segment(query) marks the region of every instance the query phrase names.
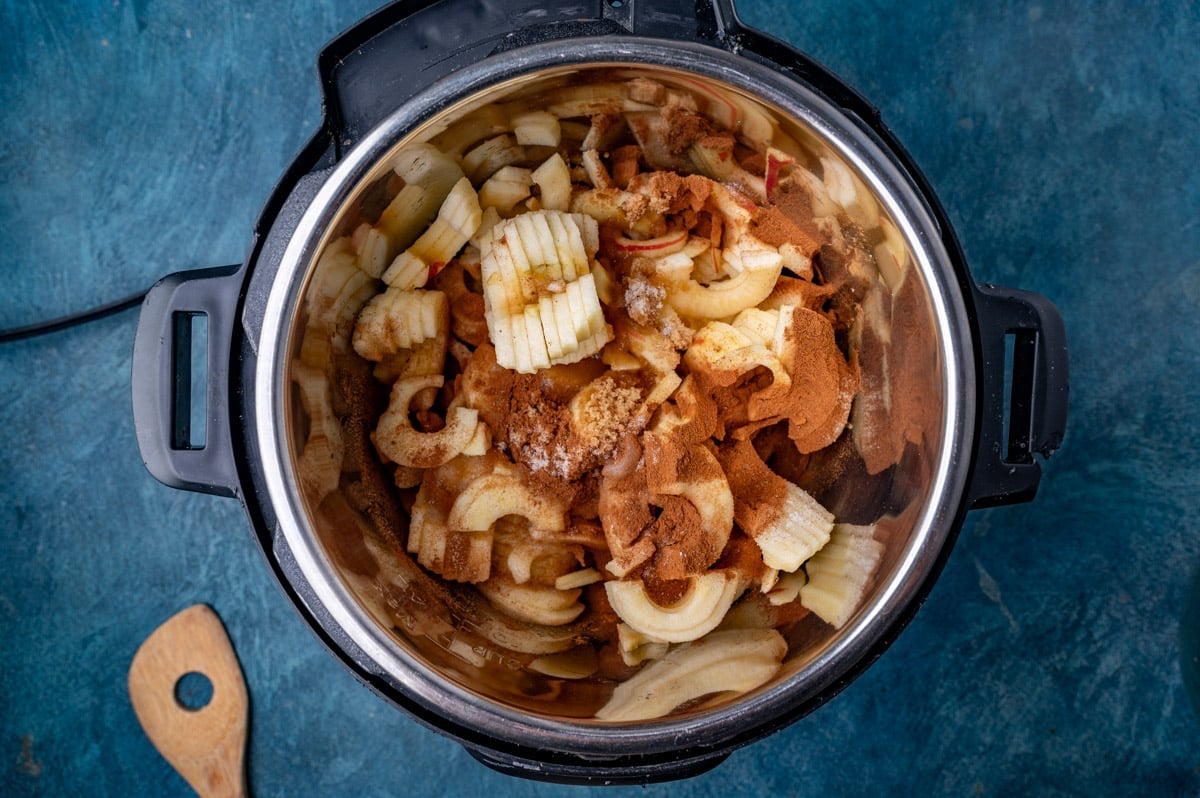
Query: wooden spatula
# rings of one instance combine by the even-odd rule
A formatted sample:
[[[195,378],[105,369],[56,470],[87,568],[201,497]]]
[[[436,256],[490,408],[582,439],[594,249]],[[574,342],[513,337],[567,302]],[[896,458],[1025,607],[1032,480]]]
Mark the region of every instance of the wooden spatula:
[[[244,679],[228,636],[218,616],[207,605],[195,605],[180,612],[156,629],[141,645],[133,658],[128,677],[129,694],[136,714],[150,741],[202,798],[244,797],[246,793],[244,755],[247,732],[248,700]],[[203,674],[212,684],[211,700],[201,708],[190,709],[181,704],[175,691],[182,677],[192,673]]]

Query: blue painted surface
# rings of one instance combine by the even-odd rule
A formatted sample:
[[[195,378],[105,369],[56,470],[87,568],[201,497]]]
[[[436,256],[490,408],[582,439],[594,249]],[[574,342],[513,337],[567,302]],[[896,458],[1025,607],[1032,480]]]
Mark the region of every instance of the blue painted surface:
[[[1200,45],[1200,10],[1194,2],[983,4],[743,0],[744,19],[812,53],[870,98],[925,171],[956,226],[977,279],[1044,292],[1064,312],[1072,346],[1072,416],[1066,445],[1048,464],[1040,495],[1029,505],[971,513],[939,583],[910,627],[876,665],[831,703],[704,776],[667,787],[596,792],[684,796],[727,794],[1188,795],[1200,794],[1200,732],[1179,676],[1179,614],[1200,560],[1200,404],[1194,388],[1200,372]],[[362,687],[315,641],[271,581],[236,502],[166,489],[143,470],[132,431],[128,378],[136,311],[0,349],[0,795],[190,795],[142,734],[125,695],[125,673],[137,644],[164,619],[193,602],[211,603],[227,625],[245,671],[252,702],[250,785],[258,795],[563,795],[587,791],[518,781],[493,774]],[[373,8],[371,0],[257,2],[114,0],[86,4],[5,2],[0,3],[0,328],[93,306],[145,287],[168,271],[241,261],[254,220],[274,182],[316,125],[320,112],[314,60],[320,45]]]

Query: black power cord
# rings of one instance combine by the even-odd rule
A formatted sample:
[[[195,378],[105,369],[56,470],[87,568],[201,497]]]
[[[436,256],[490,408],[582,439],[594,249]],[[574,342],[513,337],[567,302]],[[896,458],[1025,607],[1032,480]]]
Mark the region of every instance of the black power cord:
[[[146,295],[147,291],[141,291],[110,303],[87,310],[53,319],[39,322],[24,326],[0,331],[0,343],[24,339],[64,329],[111,315],[136,306],[142,302]]]

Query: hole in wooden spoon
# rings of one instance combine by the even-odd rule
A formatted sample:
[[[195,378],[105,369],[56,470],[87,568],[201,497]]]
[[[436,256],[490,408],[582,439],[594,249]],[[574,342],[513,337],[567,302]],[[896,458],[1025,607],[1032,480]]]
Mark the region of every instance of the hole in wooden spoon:
[[[213,693],[213,686],[211,680],[203,673],[192,671],[181,676],[175,685],[175,698],[180,707],[190,711],[199,711],[210,703]]]

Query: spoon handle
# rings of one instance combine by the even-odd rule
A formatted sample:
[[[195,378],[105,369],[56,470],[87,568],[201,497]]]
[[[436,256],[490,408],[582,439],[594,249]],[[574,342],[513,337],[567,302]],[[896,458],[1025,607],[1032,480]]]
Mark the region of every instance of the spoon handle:
[[[179,612],[153,632],[137,650],[129,670],[128,684],[132,705],[144,731],[162,755],[203,798],[245,797],[246,793],[244,755],[247,732],[248,697],[241,669],[222,623],[210,607],[198,604]],[[212,683],[211,701],[195,710],[182,705],[175,694],[180,679],[190,673],[202,674]]]

